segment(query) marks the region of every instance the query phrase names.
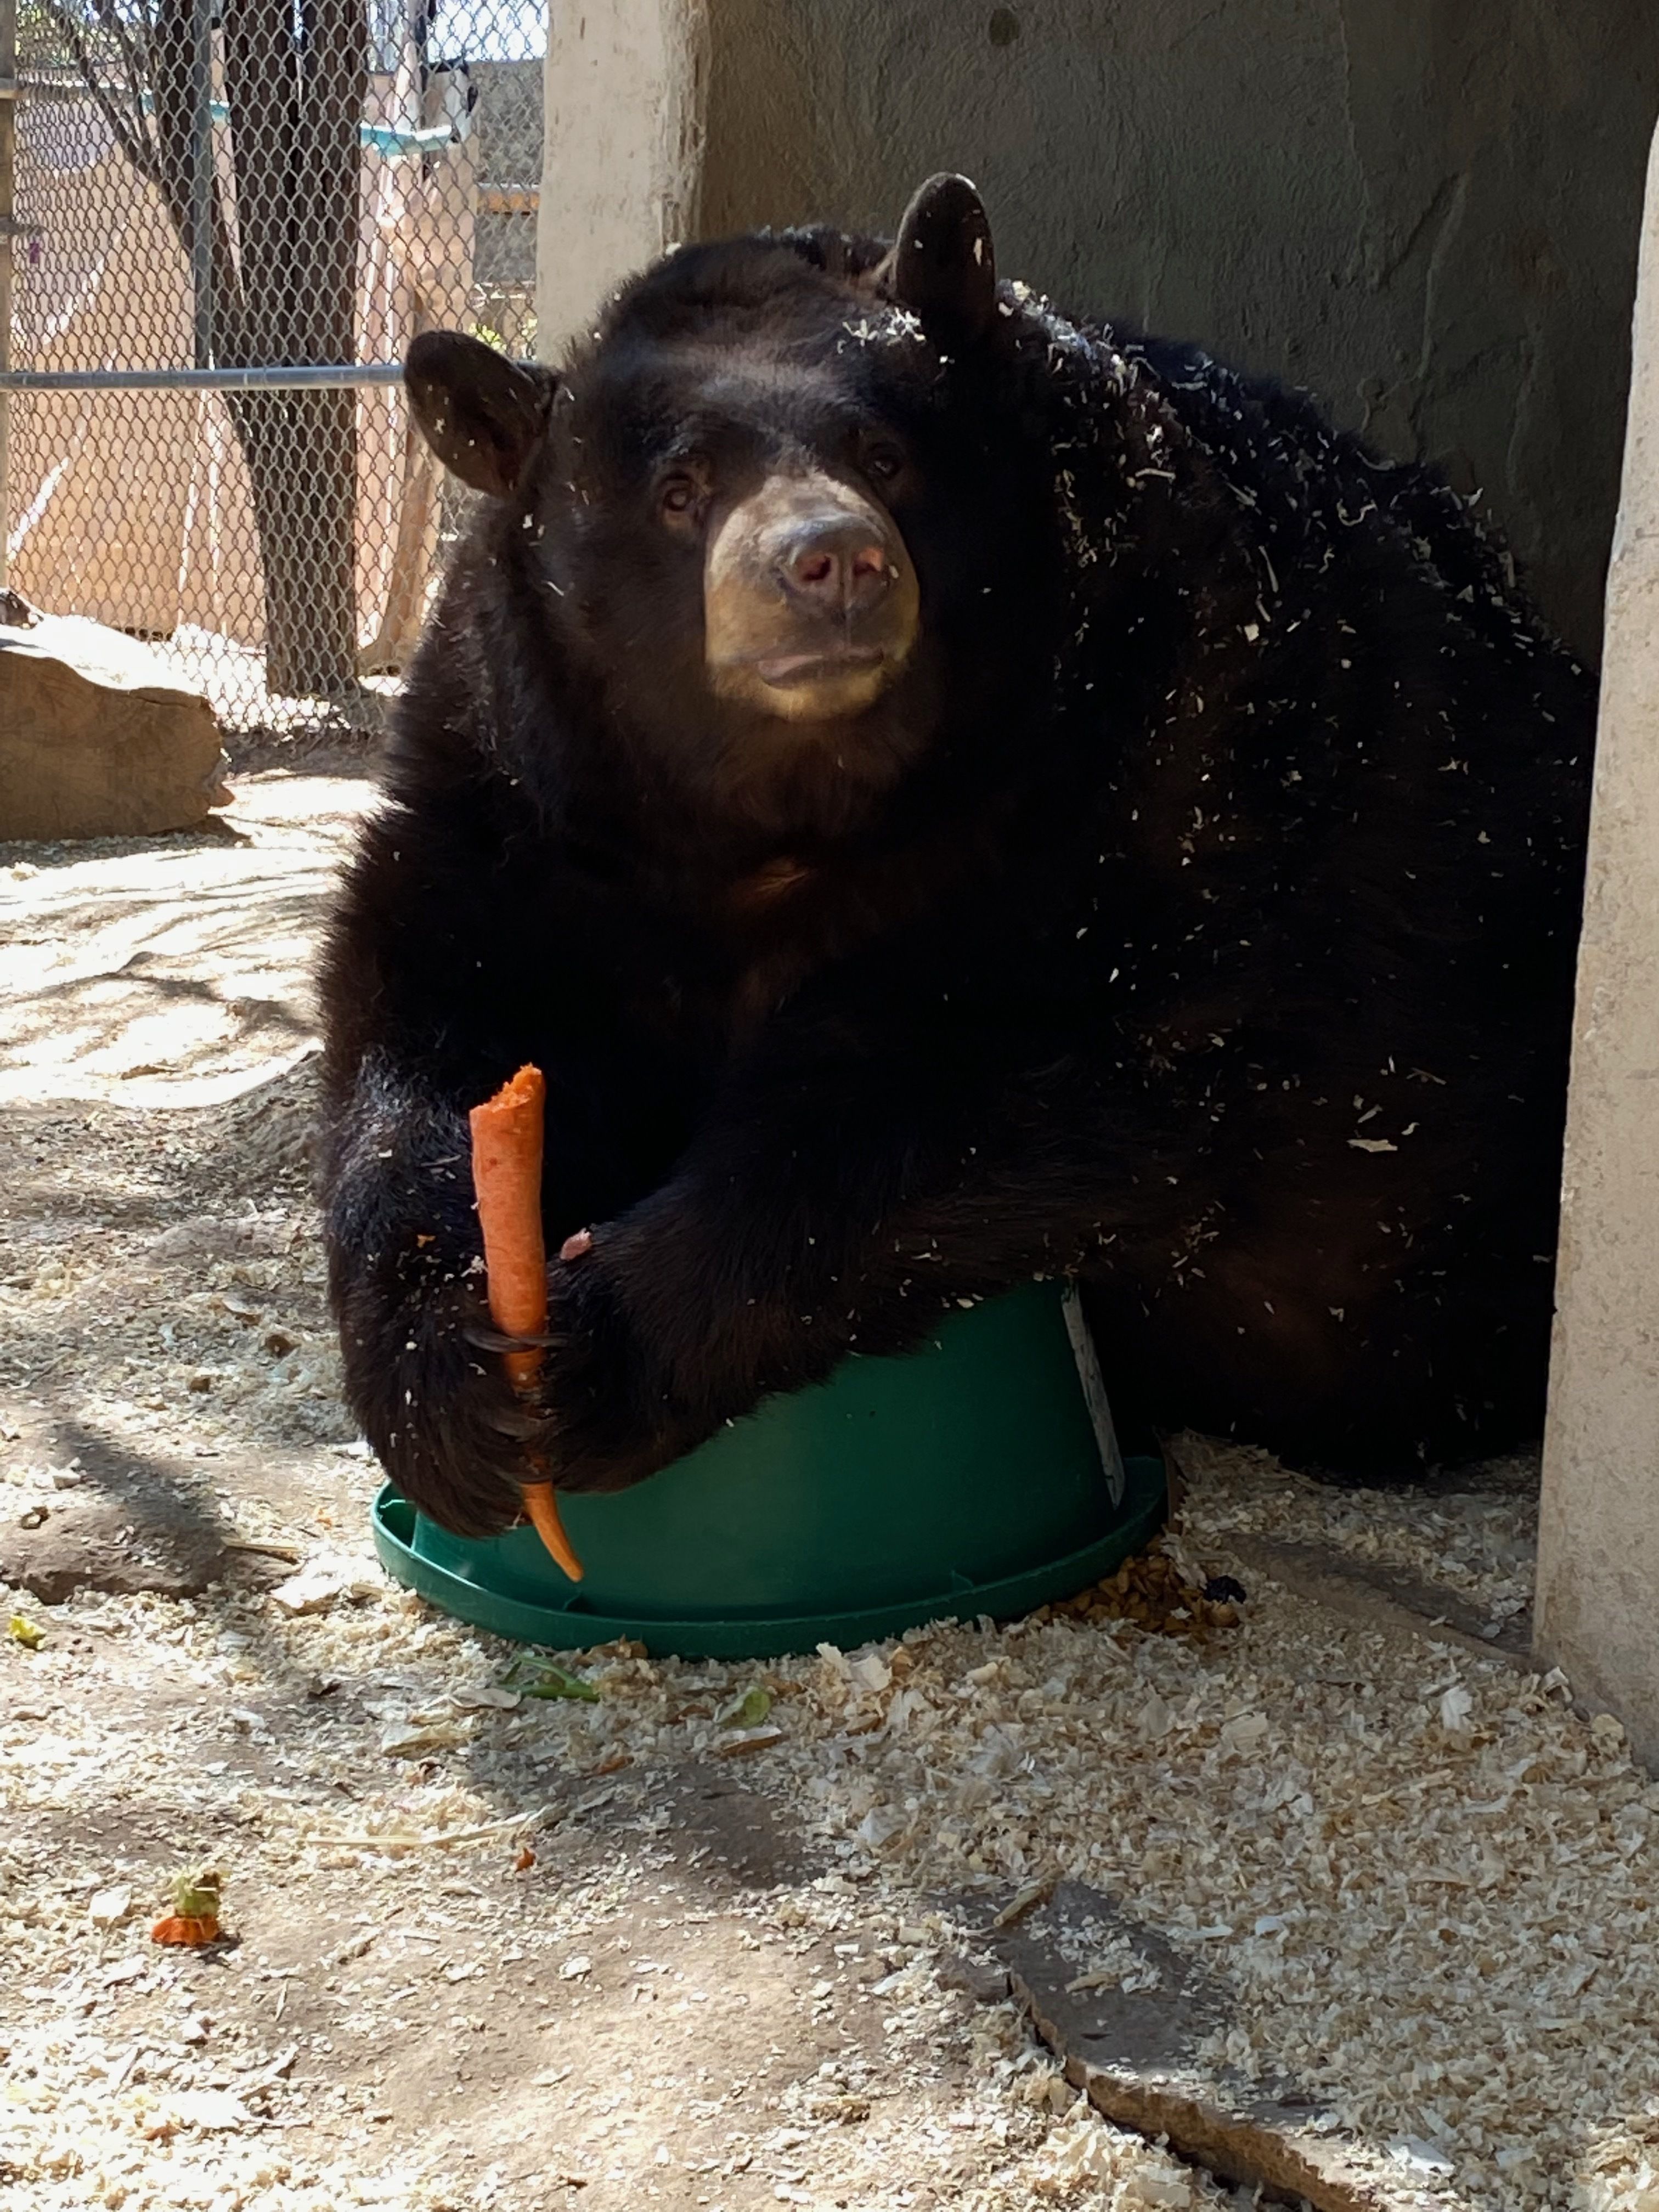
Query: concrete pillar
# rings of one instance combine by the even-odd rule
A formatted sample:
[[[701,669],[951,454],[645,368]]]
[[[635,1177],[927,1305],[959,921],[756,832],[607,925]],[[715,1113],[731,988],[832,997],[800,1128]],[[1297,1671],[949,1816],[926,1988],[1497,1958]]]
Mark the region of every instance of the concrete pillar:
[[[1659,1767],[1659,138],[1650,162],[1635,320],[1633,371],[1619,514],[1609,580],[1584,932],[1580,956],[1539,1564],[1537,1640],[1541,1656],[1565,1668],[1577,1694],[1624,1720],[1638,1757]]]
[[[544,360],[556,357],[569,336],[589,325],[599,305],[619,281],[690,235],[702,167],[708,70],[708,0],[550,0],[544,78],[544,146],[538,231],[538,350]]]

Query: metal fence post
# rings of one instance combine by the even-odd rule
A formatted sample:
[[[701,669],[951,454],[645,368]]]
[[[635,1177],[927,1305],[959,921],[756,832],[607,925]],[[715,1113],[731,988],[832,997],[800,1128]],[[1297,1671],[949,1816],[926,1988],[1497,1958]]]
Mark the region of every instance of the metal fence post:
[[[0,373],[10,368],[13,257],[15,221],[15,137],[16,86],[16,0],[0,0]],[[0,592],[9,583],[10,394],[0,389]]]
[[[377,729],[436,582],[440,561],[469,511],[410,428],[397,362],[417,330],[446,323],[498,330],[511,347],[531,325],[546,0],[467,0],[428,71],[420,58],[435,0],[250,0],[249,37],[223,35],[222,1],[82,0],[0,1],[1,79],[9,76],[15,35],[24,108],[0,150],[0,432],[9,409],[9,481],[0,487],[0,536],[11,523],[10,586],[34,605],[143,636],[172,676],[204,692],[229,738]],[[325,291],[327,338],[313,336]]]
[[[191,57],[191,251],[194,363],[198,370],[211,368],[213,360],[213,210],[216,185],[214,155],[212,46],[213,0],[192,0]],[[15,0],[0,0],[0,6],[15,7]]]

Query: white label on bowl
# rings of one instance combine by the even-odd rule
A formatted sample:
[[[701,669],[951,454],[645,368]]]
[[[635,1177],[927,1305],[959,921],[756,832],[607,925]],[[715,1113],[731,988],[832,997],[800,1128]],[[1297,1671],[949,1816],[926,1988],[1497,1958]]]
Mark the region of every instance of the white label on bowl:
[[[1063,1311],[1074,1361],[1095,1435],[1109,1496],[1114,1508],[1121,1507],[1127,1490],[1127,1479],[1098,1358],[1075,1283],[1066,1285],[1062,1297]]]

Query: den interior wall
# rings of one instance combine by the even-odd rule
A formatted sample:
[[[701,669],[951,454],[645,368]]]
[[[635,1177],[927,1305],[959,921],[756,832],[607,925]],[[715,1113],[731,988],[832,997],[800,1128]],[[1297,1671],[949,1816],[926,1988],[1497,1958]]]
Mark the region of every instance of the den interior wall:
[[[1066,307],[1200,341],[1221,357],[1305,385],[1392,456],[1433,459],[1464,492],[1480,492],[1551,621],[1587,656],[1598,654],[1602,587],[1618,493],[1644,165],[1659,101],[1659,9],[1650,0],[1023,0],[1012,6],[929,0],[715,0],[708,13],[707,137],[696,228],[704,234],[817,217],[886,231],[919,178],[940,167],[966,170],[988,196],[1003,273],[1027,277]]]

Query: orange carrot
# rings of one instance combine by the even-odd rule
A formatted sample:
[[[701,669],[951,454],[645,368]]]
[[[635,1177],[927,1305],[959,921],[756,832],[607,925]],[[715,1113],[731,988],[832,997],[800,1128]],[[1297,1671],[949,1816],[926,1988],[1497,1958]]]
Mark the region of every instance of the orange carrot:
[[[585,1571],[569,1541],[561,1519],[555,1487],[550,1480],[539,1480],[521,1485],[521,1497],[525,1510],[549,1553],[569,1579],[580,1582]]]
[[[484,1248],[489,1310],[497,1327],[509,1335],[536,1335],[544,1332],[546,1320],[545,1253],[540,1213],[545,1084],[539,1069],[526,1065],[487,1102],[470,1112],[474,1185]],[[509,1376],[520,1388],[533,1384],[541,1361],[538,1351],[506,1353]]]
[[[474,1183],[484,1249],[489,1310],[497,1327],[509,1335],[537,1335],[544,1332],[547,1317],[545,1257],[540,1206],[545,1085],[539,1069],[526,1065],[488,1101],[470,1113]],[[522,1485],[523,1506],[550,1556],[571,1580],[580,1581],[584,1572],[562,1528],[552,1481],[547,1478]],[[540,1352],[532,1350],[505,1354],[509,1376],[520,1390],[532,1387],[540,1366]]]
[[[219,1940],[220,1929],[217,1919],[212,1916],[174,1915],[163,1916],[151,1928],[151,1940],[161,1944],[200,1947],[209,1945]]]
[[[173,1911],[153,1923],[150,1939],[159,1944],[198,1947],[210,1945],[219,1940],[222,1876],[211,1868],[178,1875],[173,1884]]]

